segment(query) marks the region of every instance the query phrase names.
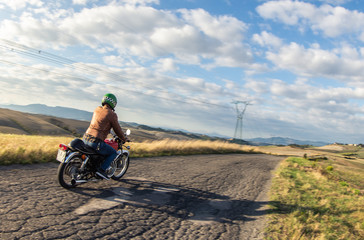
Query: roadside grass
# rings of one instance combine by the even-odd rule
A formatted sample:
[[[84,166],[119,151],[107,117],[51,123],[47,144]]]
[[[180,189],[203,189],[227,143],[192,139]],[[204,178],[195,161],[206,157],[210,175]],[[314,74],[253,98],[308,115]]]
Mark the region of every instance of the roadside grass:
[[[364,148],[357,146],[343,146],[343,151],[333,151],[334,155],[330,154],[327,161],[321,161],[320,164],[323,169],[332,167],[334,171],[329,171],[330,174],[326,175],[330,178],[339,181],[344,181],[349,182],[352,186],[363,189],[364,191]]]
[[[238,144],[231,143],[220,141],[194,140],[178,140],[164,139],[166,140],[148,141],[140,143],[131,143],[132,156],[139,157],[163,156],[178,155],[210,154],[237,153],[258,153],[253,150]]]
[[[290,157],[282,162],[273,180],[270,197],[270,208],[269,222],[266,232],[266,239],[353,239],[364,239],[364,186],[362,183],[364,176],[362,165],[363,159],[357,161],[361,163],[357,165],[351,164],[344,159],[338,159],[314,161],[299,157]]]
[[[23,135],[5,134],[0,134],[0,165],[21,164],[28,164],[35,163],[50,162],[54,160],[57,153],[58,147],[60,143],[68,143],[73,139],[70,137],[38,136]]]
[[[0,134],[0,165],[21,164],[28,164],[46,162],[54,162],[57,154],[59,144],[62,143],[67,144],[74,138],[70,137],[38,136],[4,134]],[[235,153],[257,153],[252,150],[241,145],[220,141],[188,140],[175,140],[165,139],[167,140],[162,140],[146,142],[132,142],[127,145],[131,145],[131,157],[145,157],[160,156],[181,155],[204,154]]]

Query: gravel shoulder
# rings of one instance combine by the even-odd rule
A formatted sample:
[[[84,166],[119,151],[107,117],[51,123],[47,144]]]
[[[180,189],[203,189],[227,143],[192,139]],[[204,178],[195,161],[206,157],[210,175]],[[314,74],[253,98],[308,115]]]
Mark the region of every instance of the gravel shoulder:
[[[284,157],[260,154],[226,154],[222,155],[198,155],[131,159],[130,167],[125,177],[119,181],[103,181],[81,185],[72,190],[63,189],[56,181],[57,164],[53,163],[22,166],[20,165],[0,166],[0,239],[170,239],[262,239],[266,216],[267,198],[272,172]]]

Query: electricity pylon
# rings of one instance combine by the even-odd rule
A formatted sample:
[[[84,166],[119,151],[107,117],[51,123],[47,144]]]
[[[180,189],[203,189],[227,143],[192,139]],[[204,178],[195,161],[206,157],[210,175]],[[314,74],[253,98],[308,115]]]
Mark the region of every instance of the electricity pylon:
[[[234,139],[238,139],[242,140],[243,124],[243,116],[245,112],[248,105],[252,105],[247,101],[233,101],[235,102],[231,102],[236,105],[235,106],[237,115],[237,119],[234,136]],[[239,108],[239,104],[244,104],[244,108]]]

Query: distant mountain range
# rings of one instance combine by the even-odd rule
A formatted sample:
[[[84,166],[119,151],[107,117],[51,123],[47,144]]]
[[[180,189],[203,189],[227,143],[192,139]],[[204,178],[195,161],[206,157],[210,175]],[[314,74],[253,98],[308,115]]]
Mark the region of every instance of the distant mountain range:
[[[320,147],[320,146],[324,146],[330,144],[330,143],[320,141],[300,140],[293,139],[289,138],[277,137],[272,137],[270,138],[258,138],[248,139],[248,141],[254,145],[300,145],[310,145]]]
[[[19,105],[12,105],[0,105],[0,108],[5,108],[17,111],[28,113],[39,114],[58,117],[70,119],[72,119],[84,121],[90,121],[92,117],[93,113],[86,111],[76,109],[72,108],[63,107],[55,106],[57,107],[52,107],[42,104]]]
[[[15,105],[0,105],[0,108],[8,109],[26,113],[46,115],[61,118],[77,120],[89,122],[91,119],[93,113],[86,111],[76,109],[72,108],[63,107],[55,106],[57,107],[52,107],[42,104],[19,105]],[[185,131],[181,130],[177,130],[165,129],[143,125],[136,123],[123,123],[124,126],[135,128],[141,131],[146,131],[155,133],[158,132],[157,136],[174,136],[181,139],[188,138],[207,139],[211,140],[224,139],[223,137],[215,137],[207,136],[202,134],[192,133]],[[259,145],[289,145],[293,144],[300,145],[304,145],[321,146],[328,145],[329,143],[317,141],[312,141],[308,140],[306,141],[280,137],[272,137],[270,138],[256,138],[248,139],[247,142],[243,140],[233,140],[233,142],[244,144]],[[226,139],[229,137],[224,138]]]

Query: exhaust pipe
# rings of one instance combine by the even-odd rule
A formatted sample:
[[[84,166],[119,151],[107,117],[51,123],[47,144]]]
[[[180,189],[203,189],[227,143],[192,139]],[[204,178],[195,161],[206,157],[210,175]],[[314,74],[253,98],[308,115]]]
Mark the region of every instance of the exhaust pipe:
[[[86,180],[78,180],[72,179],[71,182],[72,185],[74,185],[89,182]]]
[[[96,182],[101,181],[97,179],[83,180],[78,180],[72,179],[71,182],[72,185],[80,184],[90,182],[88,181]]]

